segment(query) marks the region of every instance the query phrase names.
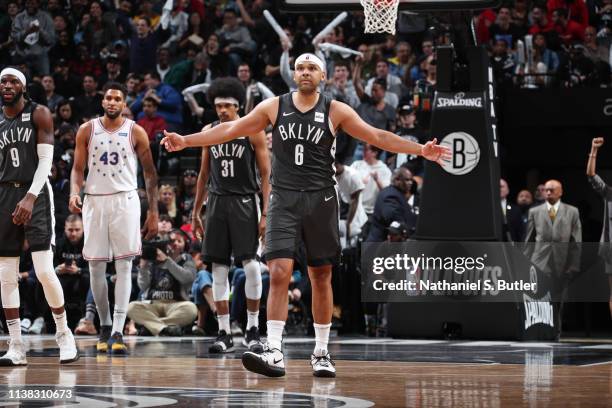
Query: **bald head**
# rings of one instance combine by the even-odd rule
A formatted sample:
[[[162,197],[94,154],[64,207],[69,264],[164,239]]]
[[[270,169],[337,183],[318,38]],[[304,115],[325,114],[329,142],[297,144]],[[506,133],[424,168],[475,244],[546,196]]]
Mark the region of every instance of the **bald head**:
[[[408,169],[404,167],[400,167],[394,171],[392,178],[392,182],[395,187],[399,189],[402,193],[406,194],[410,194],[413,182],[413,176],[412,172]]]
[[[502,200],[507,198],[507,197],[509,193],[509,188],[507,182],[503,178],[501,179],[500,180],[500,197]]]
[[[545,197],[547,202],[552,205],[556,204],[559,201],[563,194],[562,184],[557,180],[552,179],[546,182],[544,186],[545,193]]]

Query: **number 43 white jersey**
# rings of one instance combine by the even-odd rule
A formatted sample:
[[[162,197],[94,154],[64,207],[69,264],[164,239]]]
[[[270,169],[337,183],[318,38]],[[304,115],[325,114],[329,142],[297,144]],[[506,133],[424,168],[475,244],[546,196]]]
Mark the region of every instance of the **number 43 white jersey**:
[[[105,195],[128,191],[137,190],[137,165],[138,159],[134,147],[132,132],[135,122],[126,118],[119,128],[112,132],[104,128],[100,118],[91,119],[91,131],[88,146],[88,174],[85,189],[85,194],[98,195]]]

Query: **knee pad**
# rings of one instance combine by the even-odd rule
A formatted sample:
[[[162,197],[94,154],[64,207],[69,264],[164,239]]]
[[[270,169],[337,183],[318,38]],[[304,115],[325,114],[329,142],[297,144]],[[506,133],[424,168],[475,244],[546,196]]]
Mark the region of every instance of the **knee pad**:
[[[5,308],[19,308],[20,304],[18,285],[18,281],[19,257],[0,257],[0,281],[2,301],[2,306]]]
[[[43,287],[46,299],[50,307],[57,308],[64,306],[64,297],[62,288],[53,266],[53,252],[50,250],[32,252],[32,259],[37,278]]]
[[[213,279],[213,295],[214,301],[229,301],[229,283],[228,279],[229,271],[229,266],[220,264],[213,263],[212,269]]]
[[[260,266],[258,261],[252,259],[250,260],[243,261],[243,267],[245,271],[246,279],[245,286],[245,290],[246,298],[252,300],[258,300],[261,298],[262,290],[262,283]]]

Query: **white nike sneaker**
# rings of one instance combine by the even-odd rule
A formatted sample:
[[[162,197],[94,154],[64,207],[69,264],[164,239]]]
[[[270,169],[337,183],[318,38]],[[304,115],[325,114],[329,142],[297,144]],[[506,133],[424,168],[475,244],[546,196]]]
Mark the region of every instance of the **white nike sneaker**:
[[[60,351],[60,364],[65,364],[73,362],[79,360],[79,355],[78,350],[76,346],[75,339],[70,331],[56,333],[56,341],[59,347]]]
[[[285,375],[284,355],[280,350],[275,348],[273,349],[266,344],[263,351],[261,353],[257,353],[250,351],[245,352],[242,357],[242,361],[243,365],[247,370],[270,377],[281,377]]]
[[[9,349],[4,355],[0,357],[0,366],[22,366],[27,365],[26,352],[27,350],[25,342],[22,340],[9,340]]]
[[[32,324],[29,329],[29,333],[32,334],[36,334],[38,335],[42,333],[45,329],[45,322],[43,318],[41,317],[37,317]]]
[[[29,330],[32,325],[31,319],[25,318],[21,320],[21,325],[20,323],[21,329],[21,333],[24,334],[28,334],[29,332]]]
[[[331,358],[328,351],[325,355],[319,356],[311,355],[311,365],[313,369],[313,375],[317,377],[325,377],[332,378],[336,376],[335,364]]]

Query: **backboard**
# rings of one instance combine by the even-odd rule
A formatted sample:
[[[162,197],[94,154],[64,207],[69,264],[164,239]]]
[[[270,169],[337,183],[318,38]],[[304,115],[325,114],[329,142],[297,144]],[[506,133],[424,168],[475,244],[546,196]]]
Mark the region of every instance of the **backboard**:
[[[480,9],[494,7],[501,2],[498,0],[400,0],[399,8],[402,10],[425,11],[446,11]],[[279,4],[280,10],[294,12],[313,12],[363,10],[359,0],[278,0]]]

